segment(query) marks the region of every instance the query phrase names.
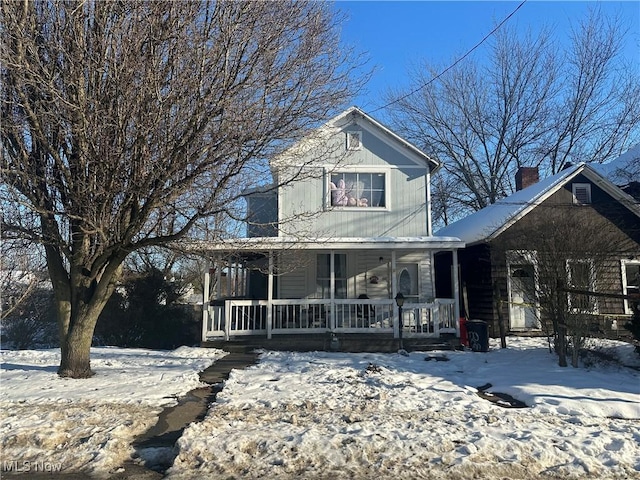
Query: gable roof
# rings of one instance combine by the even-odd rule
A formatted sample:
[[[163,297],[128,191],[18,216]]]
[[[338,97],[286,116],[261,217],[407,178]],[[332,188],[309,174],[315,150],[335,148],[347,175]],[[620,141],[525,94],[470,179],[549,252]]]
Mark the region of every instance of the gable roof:
[[[334,128],[342,128],[347,125],[352,124],[358,125],[363,127],[376,136],[395,148],[399,152],[413,158],[423,162],[428,166],[431,173],[433,173],[441,167],[441,162],[434,159],[429,156],[413,144],[399,136],[390,129],[357,107],[353,106],[331,120],[325,125]]]
[[[354,105],[309,133],[303,138],[270,160],[270,164],[274,178],[278,176],[275,171],[282,165],[287,166],[295,163],[296,159],[315,149],[333,135],[350,125],[357,125],[378,138],[401,154],[420,165],[425,165],[431,173],[440,168],[441,163],[435,160],[414,145],[401,137]]]
[[[468,245],[489,241],[495,238],[560,189],[578,175],[582,174],[604,191],[640,217],[640,209],[635,201],[597,171],[585,163],[581,163],[570,167],[540,181],[507,197],[439,230],[435,235],[459,238]]]

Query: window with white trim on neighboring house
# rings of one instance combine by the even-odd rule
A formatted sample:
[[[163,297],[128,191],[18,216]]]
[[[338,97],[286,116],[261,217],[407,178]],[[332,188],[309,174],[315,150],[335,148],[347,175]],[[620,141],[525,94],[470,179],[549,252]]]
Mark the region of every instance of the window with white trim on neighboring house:
[[[387,176],[384,172],[358,171],[356,172],[334,172],[330,174],[330,179],[329,183],[330,193],[329,204],[333,207],[370,207],[387,208]]]
[[[640,295],[640,260],[622,260],[622,274],[623,294],[627,296],[633,296]],[[632,303],[628,298],[624,300],[625,308],[625,313],[630,314],[634,313],[632,310]]]
[[[591,196],[591,184],[587,183],[573,183],[572,185],[573,203],[577,205],[587,205],[592,203]]]
[[[567,277],[569,288],[582,291],[594,292],[596,287],[595,267],[592,259],[570,259],[566,261]],[[570,310],[576,313],[597,313],[597,304],[595,296],[582,293],[568,292],[568,301]]]

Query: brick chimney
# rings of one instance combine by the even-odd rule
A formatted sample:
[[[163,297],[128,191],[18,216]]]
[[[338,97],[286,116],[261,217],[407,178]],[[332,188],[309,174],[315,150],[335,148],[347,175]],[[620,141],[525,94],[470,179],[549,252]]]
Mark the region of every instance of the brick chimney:
[[[520,167],[516,173],[515,177],[516,191],[522,190],[523,189],[538,182],[539,180],[539,173],[537,167]]]

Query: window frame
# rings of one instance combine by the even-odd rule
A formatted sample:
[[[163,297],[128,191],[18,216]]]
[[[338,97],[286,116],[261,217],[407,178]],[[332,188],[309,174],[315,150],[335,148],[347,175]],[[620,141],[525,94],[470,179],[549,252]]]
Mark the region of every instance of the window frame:
[[[331,253],[316,253],[315,289],[314,298],[327,299],[332,298],[332,293],[330,288],[332,275],[331,268]],[[333,299],[344,299],[348,298],[349,292],[349,282],[348,257],[347,253],[337,252],[334,255],[334,266],[335,272],[333,272],[334,280],[334,286]],[[325,265],[328,270],[328,276],[321,276],[321,265]],[[337,277],[338,269],[344,270],[341,272],[345,277]],[[344,297],[339,294],[341,286],[344,288]],[[320,283],[328,281],[329,285],[326,288]],[[339,282],[344,282],[344,285],[339,285]],[[343,261],[338,260],[340,257]],[[321,258],[324,260],[321,263]],[[342,265],[337,265],[342,262]]]
[[[628,265],[636,265],[640,267],[640,260],[630,259],[621,259],[621,271],[622,291],[623,295],[629,295],[629,284],[626,267]],[[624,300],[624,308],[625,314],[633,314],[630,300],[626,298]],[[637,290],[636,293],[640,293],[640,281],[633,287]]]
[[[592,205],[592,191],[590,183],[581,183],[577,182],[572,184],[572,188],[573,204],[576,205]],[[577,190],[582,188],[586,189],[585,190],[586,199],[585,201],[581,201],[577,194]]]
[[[324,204],[326,210],[370,211],[387,211],[391,210],[390,205],[390,201],[391,197],[390,192],[391,188],[390,175],[391,170],[387,168],[372,167],[372,168],[363,167],[361,168],[343,168],[332,170],[326,170],[325,175],[326,191]],[[333,205],[332,190],[331,186],[334,179],[334,175],[350,175],[348,174],[363,175],[383,175],[384,185],[383,196],[384,206],[372,206],[344,205]],[[376,191],[371,186],[369,193]]]
[[[346,151],[357,151],[362,150],[362,131],[358,130],[354,130],[350,131],[346,131]],[[352,138],[357,138],[357,143],[352,143]]]
[[[577,286],[572,282],[571,267],[571,263],[587,264],[589,268],[588,275],[588,285],[585,285],[589,291],[596,292],[597,282],[596,277],[595,264],[594,260],[590,258],[573,259],[569,258],[565,262],[567,278],[567,283],[569,287],[579,289],[585,286]],[[589,300],[590,305],[586,309],[574,306],[572,306],[572,295],[582,295],[568,292],[567,295],[567,301],[570,313],[599,314],[597,297],[592,296]]]

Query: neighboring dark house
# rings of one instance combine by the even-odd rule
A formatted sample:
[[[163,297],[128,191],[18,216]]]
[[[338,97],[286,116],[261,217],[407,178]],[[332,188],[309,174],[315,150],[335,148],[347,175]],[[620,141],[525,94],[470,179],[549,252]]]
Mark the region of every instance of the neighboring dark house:
[[[516,176],[517,191],[508,197],[438,231],[436,235],[456,237],[466,243],[466,248],[458,252],[459,258],[463,317],[488,321],[490,336],[499,336],[499,318],[503,321],[507,333],[542,333],[541,312],[538,294],[540,286],[539,263],[541,244],[549,245],[548,237],[565,235],[557,240],[559,256],[564,264],[569,285],[585,291],[598,292],[603,296],[578,297],[567,292],[569,307],[589,319],[593,328],[608,333],[624,332],[623,327],[632,312],[630,303],[624,296],[638,294],[640,286],[640,209],[637,200],[625,193],[595,169],[584,163],[569,167],[555,175],[539,181],[537,169],[523,168]],[[571,246],[593,240],[583,237],[587,231],[586,225],[598,226],[587,235],[600,237],[602,246],[593,255],[607,254],[603,269],[596,269],[591,259],[582,254],[579,261],[571,253]],[[450,268],[442,254],[436,261],[436,272]],[[445,294],[448,282],[444,281],[436,286],[438,296]]]

